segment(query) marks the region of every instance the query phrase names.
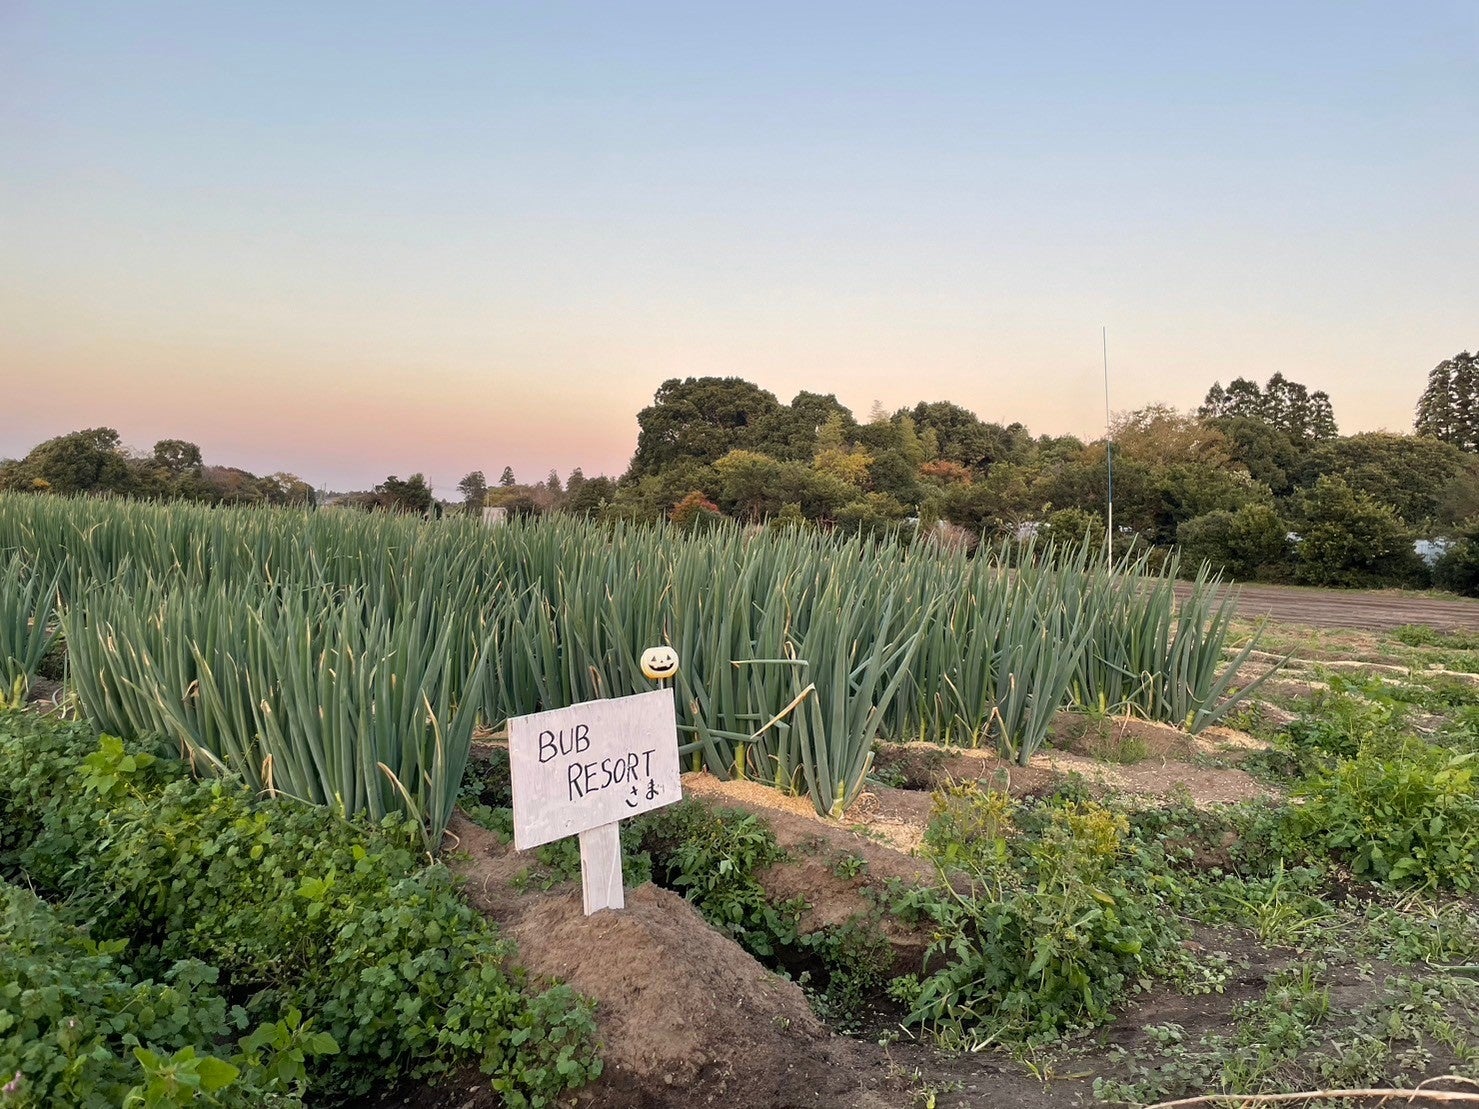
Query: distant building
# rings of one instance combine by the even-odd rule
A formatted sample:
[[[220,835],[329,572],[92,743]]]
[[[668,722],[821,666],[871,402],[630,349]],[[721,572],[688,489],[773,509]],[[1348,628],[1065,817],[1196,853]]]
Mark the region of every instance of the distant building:
[[[1414,544],[1414,550],[1427,566],[1432,567],[1444,554],[1450,546],[1450,541],[1445,538],[1430,539],[1418,539]]]
[[[482,512],[482,522],[488,526],[498,526],[504,524],[507,520],[508,509],[499,505],[498,507],[483,507]]]

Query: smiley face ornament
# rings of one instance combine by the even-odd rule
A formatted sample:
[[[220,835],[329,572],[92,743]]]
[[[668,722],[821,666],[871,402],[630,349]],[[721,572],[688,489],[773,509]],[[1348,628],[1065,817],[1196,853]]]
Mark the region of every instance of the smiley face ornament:
[[[679,667],[679,660],[675,651],[670,646],[659,646],[646,649],[641,656],[640,664],[643,674],[649,679],[657,681],[665,681],[675,676]]]

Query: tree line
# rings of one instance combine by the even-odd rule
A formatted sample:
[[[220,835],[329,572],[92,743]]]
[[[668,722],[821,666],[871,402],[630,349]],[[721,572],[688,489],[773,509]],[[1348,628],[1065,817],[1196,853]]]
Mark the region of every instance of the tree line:
[[[199,446],[183,439],[160,439],[149,452],[129,451],[114,428],[100,427],[65,434],[40,443],[20,459],[0,460],[0,490],[61,494],[108,494],[146,499],[176,499],[223,504],[267,503],[280,505],[313,503],[315,493],[309,484],[294,474],[281,472],[260,476],[236,467],[205,464]]]
[[[1021,423],[995,423],[949,401],[922,402],[890,412],[877,405],[864,421],[830,394],[802,391],[788,403],[741,377],[702,377],[666,380],[638,416],[639,436],[628,470],[618,477],[549,474],[544,481],[520,482],[508,466],[491,485],[482,470],[463,476],[456,506],[438,502],[424,476],[390,477],[373,489],[329,498],[354,507],[434,515],[448,509],[479,513],[492,506],[514,515],[566,512],[640,521],[663,517],[692,528],[726,517],[754,523],[892,534],[953,527],[970,542],[1031,535],[1074,539],[1105,534],[1106,493],[1113,464],[1115,547],[1148,549],[1157,558],[1179,546],[1189,567],[1207,560],[1237,579],[1345,586],[1426,585],[1479,594],[1479,357],[1464,351],[1430,371],[1412,434],[1377,432],[1341,436],[1328,395],[1276,373],[1263,384],[1244,378],[1211,385],[1200,408],[1189,413],[1156,404],[1115,417],[1108,436],[1087,442],[1072,436],[1032,435]],[[258,477],[233,468],[204,466],[193,443],[165,439],[148,454],[129,454],[111,429],[93,429],[47,441],[19,460],[0,463],[0,489],[201,499],[219,503],[309,501],[312,489],[290,473]],[[1416,549],[1421,539],[1443,553],[1432,565]]]
[[[1262,384],[1246,378],[1213,383],[1196,412],[1153,405],[1115,417],[1109,436],[1086,442],[1071,436],[1035,436],[1019,423],[995,423],[949,401],[925,402],[859,419],[833,395],[801,392],[789,404],[741,377],[666,380],[638,417],[639,437],[631,464],[600,511],[606,516],[649,520],[661,514],[687,526],[722,517],[875,532],[954,525],[975,540],[1042,535],[1071,539],[1105,534],[1106,494],[1113,463],[1115,547],[1149,549],[1156,558],[1179,546],[1189,568],[1207,560],[1238,579],[1343,586],[1428,585],[1479,593],[1479,359],[1465,351],[1431,370],[1412,435],[1377,432],[1340,436],[1329,395],[1276,373]],[[1418,551],[1422,539],[1443,556],[1433,564]]]

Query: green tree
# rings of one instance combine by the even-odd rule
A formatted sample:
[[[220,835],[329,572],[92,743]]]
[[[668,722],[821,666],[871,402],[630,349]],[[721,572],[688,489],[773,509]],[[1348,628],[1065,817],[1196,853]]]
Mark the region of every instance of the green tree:
[[[475,470],[465,475],[459,482],[457,488],[462,493],[465,507],[469,513],[476,513],[481,512],[487,498],[487,485],[484,473],[480,470]]]
[[[296,475],[285,471],[280,471],[258,479],[258,486],[262,490],[264,499],[273,504],[283,505],[312,506],[315,501],[315,494],[311,485]]]
[[[1473,517],[1466,521],[1448,541],[1448,545],[1432,568],[1434,583],[1440,588],[1466,596],[1479,596],[1479,517]]]
[[[691,491],[700,490],[716,500],[721,481],[712,465],[694,460],[682,460],[655,474],[633,480],[627,476],[618,482],[618,488],[606,515],[650,523],[669,516],[674,506]]]
[[[1166,405],[1155,404],[1127,413],[1117,413],[1112,424],[1115,465],[1124,460],[1135,460],[1152,469],[1177,463],[1189,463],[1225,466],[1230,457],[1228,444],[1220,431],[1198,418]]]
[[[745,446],[781,461],[808,461],[823,444],[822,435],[835,436],[837,442],[830,444],[841,448],[854,442],[858,426],[852,412],[838,401],[834,395],[802,391],[787,405],[777,407],[761,417],[745,435]]]
[[[1177,462],[1154,471],[1154,484],[1161,500],[1153,529],[1143,537],[1159,545],[1168,545],[1176,541],[1178,528],[1184,522],[1214,511],[1233,511],[1248,503],[1269,503],[1273,497],[1267,487],[1255,482],[1243,471],[1201,463]]]
[[[1100,514],[1076,508],[1067,508],[1054,511],[1048,514],[1037,534],[1038,539],[1075,546],[1086,541],[1100,545],[1102,549],[1106,526],[1104,519]]]
[[[506,489],[515,487],[517,483],[514,473],[511,466],[505,466],[500,476],[499,482],[499,486]]]
[[[1310,484],[1320,475],[1337,475],[1354,489],[1390,506],[1405,522],[1422,530],[1451,518],[1447,504],[1462,505],[1477,481],[1472,459],[1455,445],[1426,437],[1373,431],[1323,443],[1309,455],[1302,467],[1301,484]]]
[[[435,504],[434,496],[423,474],[415,473],[410,478],[402,480],[393,475],[375,487],[375,492],[380,496],[382,505],[394,511],[424,515],[432,514]]]
[[[1231,461],[1245,469],[1254,480],[1268,486],[1275,495],[1282,496],[1292,491],[1296,474],[1310,451],[1304,440],[1297,444],[1286,432],[1263,420],[1239,415],[1210,419],[1208,424],[1223,435]]]
[[[178,477],[190,471],[198,471],[202,465],[202,455],[200,449],[196,444],[178,439],[159,440],[154,446],[152,457],[155,465],[162,469],[173,478]]]
[[[126,494],[136,491],[138,479],[122,449],[120,437],[114,428],[100,427],[70,433],[45,441],[34,448],[22,459],[8,467],[5,476],[5,488],[70,494],[102,492]]]
[[[1078,508],[1090,512],[1105,513],[1108,481],[1105,444],[1100,442],[1087,446],[1075,460],[1045,470],[1033,487],[1033,499],[1056,508]],[[1114,489],[1114,520],[1117,534],[1124,529],[1147,538],[1157,533],[1163,518],[1163,498],[1154,467],[1135,455],[1123,455],[1116,448],[1113,465]]]
[[[657,474],[683,459],[711,463],[735,449],[747,449],[755,440],[759,429],[778,417],[781,406],[773,394],[737,377],[706,377],[666,380],[656,392],[653,403],[638,412],[639,435],[636,450],[624,481]]]
[[[908,508],[893,497],[879,493],[869,493],[838,508],[835,514],[836,530],[844,534],[877,535],[891,533],[899,529],[908,515]]]
[[[714,463],[713,469],[718,478],[720,507],[731,514],[755,521],[776,515],[787,503],[797,503],[808,520],[831,519],[838,508],[858,497],[858,489],[830,474],[819,472],[802,462],[781,462],[754,451],[733,450]]]
[[[875,455],[869,470],[869,481],[872,491],[888,495],[908,506],[917,506],[923,494],[918,466],[913,465],[901,450],[889,449]]]
[[[571,486],[563,510],[570,513],[585,516],[596,514],[601,512],[617,498],[617,485],[612,479],[603,476],[587,479],[583,477],[577,486],[572,475]]]
[[[927,450],[925,439],[933,431],[931,442],[937,445],[938,457],[958,462],[979,472],[1000,461],[1025,461],[1031,456],[1032,442],[1024,427],[1017,422],[1006,426],[982,421],[975,413],[948,401],[919,403],[911,411],[896,413],[894,423],[907,414],[913,422],[913,433],[919,436],[918,447],[921,456],[914,463],[924,461]]]
[[[1296,441],[1322,441],[1336,437],[1337,429],[1329,396],[1323,391],[1310,392],[1305,385],[1285,378],[1282,373],[1274,373],[1262,389],[1254,381],[1237,377],[1226,389],[1214,382],[1197,414],[1205,421],[1229,416],[1259,420],[1283,431]]]
[[[1270,502],[1250,502],[1233,511],[1219,509],[1180,523],[1177,534],[1183,557],[1183,571],[1193,575],[1205,561],[1235,580],[1285,581],[1291,572],[1289,526]]]
[[[941,518],[976,534],[989,537],[1014,531],[1018,524],[1041,519],[1050,510],[1032,468],[1000,462],[975,482],[948,484],[941,492],[938,503]]]
[[[720,498],[735,513],[757,521],[782,505],[778,492],[783,463],[754,451],[732,450],[713,463],[720,480]]]
[[[1418,402],[1415,427],[1418,434],[1441,440],[1469,452],[1479,451],[1479,355],[1464,351],[1442,362],[1430,371],[1427,385]]]
[[[1300,582],[1317,585],[1360,587],[1417,583],[1424,575],[1424,568],[1414,549],[1414,535],[1392,507],[1352,488],[1342,477],[1323,474],[1311,488],[1302,491],[1295,500],[1294,515],[1299,537],[1296,576]]]

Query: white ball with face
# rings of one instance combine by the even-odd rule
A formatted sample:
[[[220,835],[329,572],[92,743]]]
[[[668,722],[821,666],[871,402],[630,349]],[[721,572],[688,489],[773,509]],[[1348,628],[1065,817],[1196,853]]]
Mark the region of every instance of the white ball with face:
[[[650,647],[642,653],[640,663],[643,674],[651,680],[664,680],[672,678],[678,670],[679,660],[675,651],[669,646]]]

